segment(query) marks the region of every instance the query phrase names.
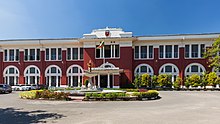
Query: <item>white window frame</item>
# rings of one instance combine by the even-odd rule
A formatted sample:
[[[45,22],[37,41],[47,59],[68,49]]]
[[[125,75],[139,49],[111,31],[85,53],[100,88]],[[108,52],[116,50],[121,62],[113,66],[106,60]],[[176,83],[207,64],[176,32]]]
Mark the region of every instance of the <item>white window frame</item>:
[[[173,44],[167,44],[165,45],[159,45],[158,50],[158,55],[159,59],[179,59],[179,53],[180,55],[179,50],[180,46],[177,44],[171,45]],[[170,58],[166,58],[166,46],[172,46],[172,57]],[[177,58],[174,58],[174,53],[175,55],[174,50],[174,46],[178,46],[178,54]],[[163,58],[160,57],[160,46],[163,46]]]
[[[185,44],[184,47],[184,58],[187,59],[203,59],[205,58],[201,57],[201,45],[203,44],[204,46],[205,51],[206,49],[206,44],[203,43],[201,44],[197,44],[191,43],[193,44]],[[192,45],[198,45],[198,57],[192,57]],[[185,57],[185,46],[188,45],[189,45],[189,57]]]
[[[61,87],[61,83],[62,71],[60,67],[56,65],[51,65],[47,67],[45,71],[46,83],[50,88],[51,84],[51,76],[55,76],[56,78],[56,86],[57,88],[60,84]],[[54,67],[56,68],[56,73],[51,73],[51,68]],[[47,78],[49,77],[49,82],[47,82]],[[49,73],[47,73],[48,71],[49,69]],[[60,73],[58,71],[59,69]],[[61,79],[58,79],[59,78]]]
[[[97,57],[96,55],[97,53],[96,49],[99,49],[97,48],[95,48],[95,57],[96,59],[104,59],[102,58],[109,59],[119,59],[120,57],[120,44],[116,43],[111,43],[109,44],[108,43],[104,44],[104,45],[101,49],[100,47],[100,57],[98,58]],[[105,56],[104,58],[105,52],[105,45],[106,45],[110,45],[111,49],[110,52],[111,50],[111,57],[106,58]],[[119,47],[119,57],[115,57],[116,53],[115,55],[116,48],[115,50],[116,47],[114,46],[118,45]],[[112,53],[112,48],[114,51],[114,53]],[[96,46],[98,45],[100,44],[96,44]]]
[[[134,73],[135,77],[137,75],[147,74],[146,73],[152,76],[154,75],[154,71],[152,67],[150,65],[146,64],[140,64],[135,68]],[[142,73],[141,70],[142,65],[143,66],[146,66],[147,68],[147,72]],[[151,71],[152,72],[149,72],[149,68]],[[138,72],[137,73],[137,71],[138,71]]]
[[[62,48],[58,47],[60,48],[51,47],[49,48],[45,48],[45,61],[58,61],[62,61],[63,56],[62,55]],[[56,49],[56,59],[55,60],[51,60],[51,54],[52,56],[51,51],[51,49]],[[59,59],[58,49],[61,49],[61,59],[59,60],[58,57]],[[49,60],[47,60],[47,55],[46,50],[49,49]]]
[[[24,49],[24,60],[25,62],[30,61],[40,61],[41,60],[41,50],[38,48],[27,48],[29,49]],[[35,50],[35,60],[30,60],[29,55],[30,57],[30,50],[33,49]],[[27,54],[28,58],[26,61],[25,58],[26,54],[25,56],[25,50],[28,50],[28,56]],[[37,53],[37,49],[38,50],[40,51],[39,58],[39,60],[37,60],[37,55],[38,57]],[[45,53],[46,55],[46,50]],[[46,61],[46,58],[45,59]]]
[[[172,82],[176,81],[175,80],[174,76],[177,76],[175,77],[179,76],[179,71],[178,67],[174,64],[170,63],[165,63],[167,64],[162,65],[159,70],[159,74],[165,74],[172,75]],[[166,66],[171,66],[172,68],[172,72],[166,72],[165,70]],[[174,70],[175,68],[176,72]]]
[[[39,84],[39,82],[37,82],[37,80],[40,81],[40,70],[37,66],[33,65],[30,65],[26,67],[24,71],[25,83],[26,84],[28,84],[29,86],[30,82],[30,77],[33,76],[35,77],[35,84]],[[35,69],[35,73],[30,73],[30,68],[34,68]],[[28,82],[26,82],[26,78],[28,77]],[[38,70],[38,74],[37,72]]]
[[[67,73],[67,79],[68,85],[67,83],[68,87],[70,83],[71,88],[73,85],[72,78],[75,76],[79,77],[78,78],[78,86],[76,87],[80,87],[80,82],[81,84],[83,83],[79,81],[84,81],[83,80],[83,74],[84,76],[83,68],[81,66],[77,65],[71,65],[67,70],[66,75]],[[72,73],[72,71],[73,67],[77,67],[78,69],[78,73]],[[71,78],[71,82],[69,82],[69,76]],[[71,73],[68,72],[71,70]],[[81,70],[82,73],[80,73]],[[80,79],[81,77],[81,80]]]
[[[3,72],[4,82],[6,84],[6,79],[8,83],[7,84],[11,84],[9,82],[9,77],[14,77],[14,85],[20,84],[19,83],[19,73],[20,75],[19,69],[15,66],[7,66],[4,70]],[[12,74],[9,74],[9,71],[10,68],[14,68],[15,70],[13,71],[16,71]],[[8,73],[6,73],[7,71]]]
[[[20,50],[19,49],[14,48],[16,49],[12,48],[8,48],[10,49],[4,49],[4,57],[3,58],[4,62],[16,62],[20,61]],[[14,60],[10,60],[10,56],[9,52],[10,50],[14,50]],[[7,60],[5,60],[5,50],[7,50]],[[19,56],[18,57],[18,60],[16,60],[16,56]],[[18,50],[18,55],[17,55],[17,52],[16,51]]]
[[[152,45],[138,45],[134,46],[134,60],[141,60],[150,59],[154,59],[154,46]],[[146,46],[147,48],[147,57],[145,58],[141,58],[141,46]],[[153,48],[152,54],[152,58],[149,58],[149,47],[152,46]],[[138,53],[139,54],[138,58],[135,58],[135,47],[138,47],[139,48]]]
[[[197,74],[201,76],[203,73],[203,72],[207,72],[206,71],[205,67],[201,64],[197,63],[192,63],[188,65],[185,69],[185,76],[189,76],[193,74]],[[194,65],[198,66],[198,72],[191,72],[191,67]],[[186,71],[189,69],[189,72]],[[202,69],[202,72],[199,70]]]
[[[80,48],[85,49],[82,47],[68,47],[66,51],[66,60],[68,61],[72,61],[83,60],[84,59],[84,55],[82,59],[80,57],[81,51],[80,53]],[[72,54],[73,48],[77,48],[78,52],[78,56],[77,59],[73,59],[73,55]],[[70,49],[70,59],[68,59],[68,49]]]

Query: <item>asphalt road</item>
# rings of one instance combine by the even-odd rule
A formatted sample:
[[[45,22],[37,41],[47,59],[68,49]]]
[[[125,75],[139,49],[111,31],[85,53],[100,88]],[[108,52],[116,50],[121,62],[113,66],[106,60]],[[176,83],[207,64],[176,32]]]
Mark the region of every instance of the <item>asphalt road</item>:
[[[138,124],[208,124],[219,124],[220,112],[220,91],[178,91],[180,92],[172,91],[161,91],[160,95],[162,98],[158,100],[146,101],[113,101],[91,102],[63,101],[54,101],[32,100],[18,99],[18,92],[14,92],[11,94],[0,94],[0,124],[19,124],[42,123],[49,123],[72,124]]]

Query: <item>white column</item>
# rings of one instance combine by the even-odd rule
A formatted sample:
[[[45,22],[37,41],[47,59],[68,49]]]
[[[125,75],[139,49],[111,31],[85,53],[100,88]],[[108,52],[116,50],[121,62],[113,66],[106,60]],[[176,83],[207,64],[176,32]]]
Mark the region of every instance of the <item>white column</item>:
[[[98,88],[100,88],[100,74],[98,74]]]
[[[198,44],[198,58],[201,58],[201,44]]]
[[[70,82],[68,82],[72,85],[70,86],[73,86],[73,76],[70,76]]]
[[[39,83],[37,81],[37,77],[39,76],[35,76],[35,84]]]
[[[193,45],[189,44],[189,58],[193,57],[190,55],[192,55],[191,46]]]
[[[51,87],[51,76],[47,76],[49,77],[49,87]]]
[[[81,76],[78,76],[78,87],[80,87],[80,80]]]
[[[163,58],[166,58],[166,53],[165,48],[166,50],[166,45],[163,45]]]
[[[110,88],[110,74],[108,72],[107,83],[107,88]]]
[[[172,45],[172,57],[170,58],[174,58],[174,45]]]

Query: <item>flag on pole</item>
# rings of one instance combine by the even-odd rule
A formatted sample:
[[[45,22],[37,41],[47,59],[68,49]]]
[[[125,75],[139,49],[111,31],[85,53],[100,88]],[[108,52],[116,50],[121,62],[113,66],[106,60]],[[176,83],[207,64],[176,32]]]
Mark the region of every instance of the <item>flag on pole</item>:
[[[100,46],[96,47],[100,49],[104,47],[104,39],[99,45]]]

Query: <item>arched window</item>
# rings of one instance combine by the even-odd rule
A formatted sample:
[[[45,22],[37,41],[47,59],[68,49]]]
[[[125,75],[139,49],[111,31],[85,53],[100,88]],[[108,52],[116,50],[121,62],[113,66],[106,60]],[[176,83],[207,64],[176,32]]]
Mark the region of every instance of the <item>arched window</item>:
[[[165,74],[172,75],[172,81],[175,81],[177,76],[179,76],[179,70],[177,66],[171,63],[166,63],[168,64],[164,64],[164,65],[160,67],[159,72],[159,74]]]
[[[206,71],[203,65],[202,65],[198,63],[191,63],[193,64],[189,64],[185,69],[185,76],[189,76],[193,74],[203,75],[201,74]]]
[[[134,74],[137,75],[141,75],[147,73],[152,76],[153,76],[154,72],[152,67],[150,65],[146,64],[142,64],[138,65],[135,69]]]
[[[55,65],[51,65],[47,67],[45,71],[46,83],[49,87],[51,86],[55,87],[59,87],[60,86],[62,73],[60,67],[59,67]]]
[[[111,63],[106,62],[106,63],[103,64],[99,67],[102,68],[116,68],[114,67],[116,66]]]
[[[67,70],[68,84],[69,87],[80,87],[80,84],[82,84],[83,72],[83,70],[81,66],[77,65],[71,65]]]
[[[31,65],[27,67],[26,68],[24,71],[25,83],[28,84],[38,84],[40,79],[40,71],[38,67],[34,65]]]
[[[19,76],[19,71],[17,67],[13,66],[9,66],[5,68],[3,73],[4,81],[5,84],[8,84],[12,86],[18,84]]]

